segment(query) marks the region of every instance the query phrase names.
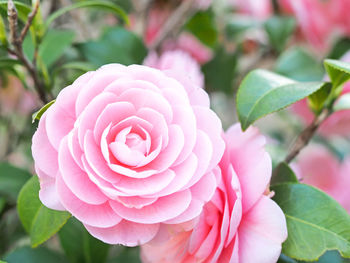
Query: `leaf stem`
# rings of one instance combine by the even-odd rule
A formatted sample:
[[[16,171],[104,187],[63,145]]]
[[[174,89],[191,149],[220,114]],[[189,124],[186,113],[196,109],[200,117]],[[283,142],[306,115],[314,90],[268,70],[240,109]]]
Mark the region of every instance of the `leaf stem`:
[[[327,108],[324,108],[318,116],[316,116],[311,124],[303,130],[297,138],[285,160],[286,163],[290,163],[299,153],[310,141],[313,136],[319,127],[329,116],[332,112]]]

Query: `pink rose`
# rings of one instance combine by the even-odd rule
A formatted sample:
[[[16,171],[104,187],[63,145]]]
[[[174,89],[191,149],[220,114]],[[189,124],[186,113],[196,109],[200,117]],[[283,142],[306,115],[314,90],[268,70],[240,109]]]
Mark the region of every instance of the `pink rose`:
[[[184,32],[175,40],[177,41],[170,40],[164,43],[163,50],[170,50],[179,49],[184,51],[191,55],[199,64],[204,64],[212,59],[213,55],[213,54],[212,50],[201,43],[196,37],[189,33],[185,32]]]
[[[299,155],[297,161],[293,163],[293,167],[302,183],[310,184],[324,191],[335,199],[350,213],[350,200],[349,196],[350,180],[350,157],[341,164],[323,145],[313,144],[304,149]]]
[[[144,65],[159,69],[164,71],[167,70],[173,70],[177,71],[181,74],[187,75],[192,82],[199,87],[204,88],[204,77],[201,71],[198,63],[188,54],[180,50],[175,50],[173,51],[167,51],[163,53],[160,57],[154,52],[150,53],[146,58],[144,62]]]
[[[226,263],[230,262],[255,263],[265,263],[276,262],[281,252],[281,245],[287,236],[286,220],[283,213],[276,203],[264,194],[271,177],[271,158],[264,149],[265,143],[265,138],[259,134],[255,128],[250,128],[243,134],[239,125],[234,125],[225,134],[226,148],[223,158],[215,171],[219,181],[218,187],[211,201],[205,205],[202,213],[197,220],[193,230],[188,230],[186,225],[174,227],[169,226],[163,237],[170,235],[169,241],[155,240],[142,246],[142,256],[143,262],[162,263],[191,262],[213,262]]]
[[[287,13],[295,15],[298,23],[304,36],[312,45],[320,50],[324,50],[328,49],[332,41],[334,34],[340,33],[344,34],[344,24],[342,20],[342,13],[347,10],[344,4],[347,0],[330,0],[326,1],[316,0],[278,0],[283,10]]]
[[[85,225],[86,229],[95,237],[107,243],[134,246],[147,242],[155,237],[162,224],[176,224],[191,220],[199,215],[205,202],[211,198],[216,186],[215,175],[211,171],[219,163],[225,147],[221,134],[222,129],[220,120],[209,108],[209,100],[205,91],[187,81],[177,80],[161,71],[144,66],[132,65],[127,67],[119,64],[111,64],[102,67],[96,71],[84,74],[71,85],[61,91],[56,101],[43,115],[33,139],[32,151],[41,187],[39,195],[42,202],[49,208],[68,211]]]
[[[273,11],[272,1],[270,0],[229,0],[230,4],[232,4],[234,8],[236,8],[239,13],[241,13],[246,14],[255,18],[263,20],[268,18],[272,15]]]

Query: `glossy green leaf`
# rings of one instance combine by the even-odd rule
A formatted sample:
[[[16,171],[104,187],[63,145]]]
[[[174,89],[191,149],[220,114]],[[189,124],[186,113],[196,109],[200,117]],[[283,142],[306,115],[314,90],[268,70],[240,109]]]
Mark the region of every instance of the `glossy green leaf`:
[[[74,31],[62,30],[55,30],[51,29],[44,37],[38,51],[40,58],[48,69],[55,61],[61,57],[64,52],[73,42],[75,35]]]
[[[243,130],[247,129],[253,122],[266,115],[280,110],[312,94],[322,87],[325,83],[321,82],[308,82],[300,83],[271,72],[264,70],[260,70],[259,69],[251,72],[245,77],[240,86],[237,94],[236,103],[238,115]]]
[[[315,58],[303,49],[299,47],[294,47],[289,49],[281,54],[276,63],[275,67],[275,71],[280,74],[298,81],[319,81],[323,79],[325,73],[321,63],[314,59]]]
[[[3,195],[9,198],[11,202],[15,202],[16,199],[19,192],[22,187],[31,176],[31,174],[27,171],[20,168],[18,168],[10,164],[5,162],[1,162],[0,165],[0,196]]]
[[[329,101],[329,97],[331,93],[332,89],[332,84],[330,83],[326,83],[323,87],[308,97],[308,104],[311,110],[317,114],[319,114],[322,110],[323,108],[328,106],[327,104]]]
[[[281,208],[286,216],[288,231],[288,238],[283,244],[282,251],[285,255],[296,259],[309,261],[316,260],[328,250],[338,250],[343,257],[350,258],[350,216],[344,208],[333,199],[321,191],[313,187],[304,184],[288,183],[284,183],[270,187],[276,193],[273,198]]]
[[[16,249],[8,255],[6,256],[5,260],[9,263],[67,263],[67,260],[59,254],[47,248],[43,247],[41,247],[33,249],[29,247],[25,246],[26,247],[21,247]]]
[[[270,43],[274,49],[280,52],[283,50],[286,44],[289,37],[290,37],[294,30],[296,25],[294,18],[290,17],[282,16],[272,16],[266,21],[264,25],[266,33],[267,33],[269,40]]]
[[[69,259],[71,263],[103,263],[106,261],[109,249],[109,245],[98,240],[90,235],[82,224],[77,220],[73,218],[70,218],[65,226],[58,233],[61,245],[66,255]]]
[[[110,2],[104,1],[83,1],[73,4],[73,5],[62,8],[50,15],[46,21],[46,27],[48,28],[53,21],[64,14],[75,9],[88,7],[109,11],[114,13],[124,21],[124,22],[129,23],[127,15],[119,6]]]
[[[92,41],[84,43],[79,46],[82,52],[84,57],[95,67],[99,67],[105,64],[112,63],[120,63],[125,65],[136,64],[142,64],[144,59],[147,54],[147,50],[143,43],[141,39],[133,33],[121,27],[115,27],[113,28],[108,28],[104,33],[100,39],[96,41]]]
[[[1,69],[6,68],[4,69],[8,68],[6,69],[12,68],[16,65],[20,65],[22,63],[18,60],[9,58],[5,57],[6,58],[0,58],[0,67]]]
[[[215,17],[213,11],[209,9],[210,10],[197,12],[187,23],[184,28],[189,31],[201,41],[201,42],[210,47],[214,47],[217,42],[218,33],[217,30],[215,21]]]
[[[64,212],[60,211],[52,210],[46,207],[40,202],[39,197],[39,191],[40,187],[38,179],[36,176],[33,176],[23,187],[19,194],[17,210],[22,223],[26,231],[29,233],[31,241],[32,246],[35,247],[39,245],[47,240],[55,234],[67,221],[70,216],[69,212]]]
[[[336,111],[345,110],[350,110],[350,94],[349,93],[342,95],[335,103],[332,110]]]
[[[39,110],[32,115],[32,123],[36,122],[34,121],[36,120],[40,120],[41,116],[45,113],[48,108],[55,103],[55,100],[53,100],[51,101],[45,105]]]
[[[332,46],[332,50],[330,51],[329,55],[325,56],[328,58],[335,59],[341,59],[341,57],[347,53],[350,49],[350,38],[340,38],[340,39],[336,41],[336,43]]]
[[[7,43],[6,28],[2,17],[0,14],[0,43],[5,46],[7,45]]]
[[[336,88],[344,83],[348,80],[350,79],[350,63],[343,62],[338,60],[326,59],[324,62],[325,67],[327,72],[334,87]]]
[[[273,185],[287,182],[298,183],[298,180],[295,174],[291,168],[286,162],[282,162],[274,169],[273,174],[271,180],[271,185]]]

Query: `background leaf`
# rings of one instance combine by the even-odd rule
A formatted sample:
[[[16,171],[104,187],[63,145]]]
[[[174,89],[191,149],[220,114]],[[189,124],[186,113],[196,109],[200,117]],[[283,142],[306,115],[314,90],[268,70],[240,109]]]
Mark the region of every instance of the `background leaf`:
[[[33,249],[29,247],[22,247],[15,250],[5,257],[5,260],[9,263],[43,263],[67,263],[67,260],[62,256],[44,247],[37,248]]]
[[[133,33],[121,27],[107,28],[101,38],[97,41],[93,41],[84,43],[79,46],[84,56],[90,63],[96,67],[99,67],[105,64],[112,63],[120,63],[125,65],[136,64],[142,64],[144,59],[147,54],[147,50],[140,38]]]
[[[38,53],[42,61],[46,66],[48,68],[58,59],[61,57],[64,52],[72,43],[76,34],[72,31],[64,30],[55,30],[51,29],[45,36],[42,41],[40,45]]]
[[[333,107],[334,112],[335,111],[346,110],[350,110],[350,94],[344,94],[336,101]]]
[[[109,245],[91,236],[80,222],[73,218],[70,218],[63,228],[58,233],[61,245],[65,252],[71,263],[103,263],[106,261],[109,249]]]
[[[32,123],[36,122],[34,121],[36,120],[40,120],[41,116],[45,113],[50,106],[55,103],[55,100],[53,100],[51,101],[45,105],[39,110],[32,115]]]
[[[296,25],[295,20],[294,18],[285,16],[271,16],[264,24],[265,30],[268,36],[270,44],[278,51],[281,52],[284,48],[286,44],[289,37],[290,37],[294,30]]]
[[[283,244],[282,252],[286,255],[292,258],[309,261],[316,260],[327,250],[338,250],[345,257],[350,258],[350,216],[345,209],[340,206],[336,201],[321,191],[308,185],[291,183],[285,183],[270,187],[276,193],[273,198],[281,208],[285,214],[287,222],[288,232],[288,238]]]
[[[121,18],[124,22],[128,23],[128,18],[126,13],[117,5],[113,3],[105,1],[82,1],[58,10],[49,16],[47,20],[46,21],[46,27],[48,28],[53,21],[64,14],[75,9],[81,8],[90,7],[97,9],[101,9],[113,12],[114,13]]]
[[[321,64],[308,53],[303,49],[299,47],[295,47],[288,50],[281,54],[276,63],[275,67],[275,71],[280,74],[298,81],[317,81],[322,80],[325,73],[323,68]]]
[[[266,115],[280,110],[312,94],[322,87],[325,83],[321,82],[308,82],[300,83],[271,72],[264,70],[254,70],[247,75],[240,85],[237,95],[236,103],[238,115],[243,130],[247,129],[254,121]]]
[[[5,162],[1,162],[0,165],[0,196],[3,195],[9,198],[11,202],[15,202],[17,198],[17,196],[20,191],[22,187],[31,176],[31,174],[25,170],[16,167],[10,164]]]
[[[64,212],[60,211],[52,210],[44,206],[39,199],[39,191],[40,187],[38,179],[36,176],[33,176],[23,187],[19,195],[17,209],[22,223],[24,227],[29,234],[31,239],[31,243],[34,248],[44,242],[56,233],[67,221],[70,216],[69,212]]]

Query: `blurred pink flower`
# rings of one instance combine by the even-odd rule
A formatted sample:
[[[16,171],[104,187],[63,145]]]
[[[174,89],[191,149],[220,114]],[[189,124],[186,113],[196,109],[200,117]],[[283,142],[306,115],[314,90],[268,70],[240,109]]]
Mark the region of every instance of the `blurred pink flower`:
[[[164,43],[163,50],[172,50],[179,49],[184,51],[188,53],[200,64],[204,64],[212,59],[213,53],[211,49],[200,42],[196,37],[191,34],[187,32],[183,32],[176,40],[169,40]]]
[[[269,18],[273,13],[273,9],[272,2],[271,0],[228,0],[233,7],[240,13],[248,15],[261,20]]]
[[[148,15],[147,25],[145,37],[144,41],[145,41],[146,45],[150,45],[156,38],[161,28],[164,24],[171,14],[172,10],[169,8],[163,7],[165,8],[158,8],[156,7],[151,9]]]
[[[144,61],[144,65],[148,66],[162,70],[172,70],[177,71],[181,74],[189,76],[188,77],[193,83],[202,88],[204,87],[204,77],[201,71],[198,63],[188,54],[183,51],[179,50],[172,51],[167,51],[163,53],[160,57],[154,52],[149,54]]]
[[[234,125],[225,133],[226,149],[223,157],[215,172],[219,182],[218,187],[211,201],[206,204],[202,213],[195,223],[194,230],[187,230],[185,226],[169,227],[163,230],[164,235],[163,239],[151,242],[142,246],[141,251],[143,262],[150,263],[180,263],[213,262],[226,263],[230,262],[255,263],[272,263],[277,261],[281,251],[281,245],[287,236],[286,220],[283,213],[276,203],[263,194],[268,186],[271,175],[271,160],[264,148],[266,139],[258,133],[257,129],[251,128],[243,133],[239,125]]]
[[[320,0],[278,0],[285,13],[291,14],[295,16],[305,38],[316,48],[323,51],[327,50],[332,42],[333,38],[336,34],[345,34],[345,20],[346,14],[342,15],[347,9],[346,7],[348,0],[330,0],[326,1]],[[347,29],[349,32],[350,28]]]
[[[350,185],[350,158],[341,163],[335,158],[329,150],[323,146],[318,144],[314,144],[305,148],[299,155],[296,162],[292,164],[292,166],[301,182],[303,183],[312,185],[324,191],[335,199],[350,213],[350,197],[349,193]]]
[[[38,107],[37,97],[31,92],[25,89],[19,79],[9,75],[7,86],[3,87],[0,87],[0,111],[2,111],[6,114],[15,112],[20,114],[27,115],[31,113]],[[2,85],[1,81],[0,85]]]
[[[221,135],[222,129],[221,122],[214,112],[209,109],[209,99],[205,91],[179,75],[175,78],[162,71],[145,66],[133,65],[127,67],[119,64],[108,64],[95,71],[84,74],[71,85],[62,90],[53,105],[45,112],[33,137],[32,151],[36,171],[40,179],[40,199],[49,208],[68,211],[85,225],[86,229],[95,237],[107,243],[135,246],[148,242],[156,236],[162,224],[176,224],[188,221],[198,216],[201,212],[203,205],[211,199],[216,187],[216,180],[212,169],[218,165],[224,151],[225,145]]]

